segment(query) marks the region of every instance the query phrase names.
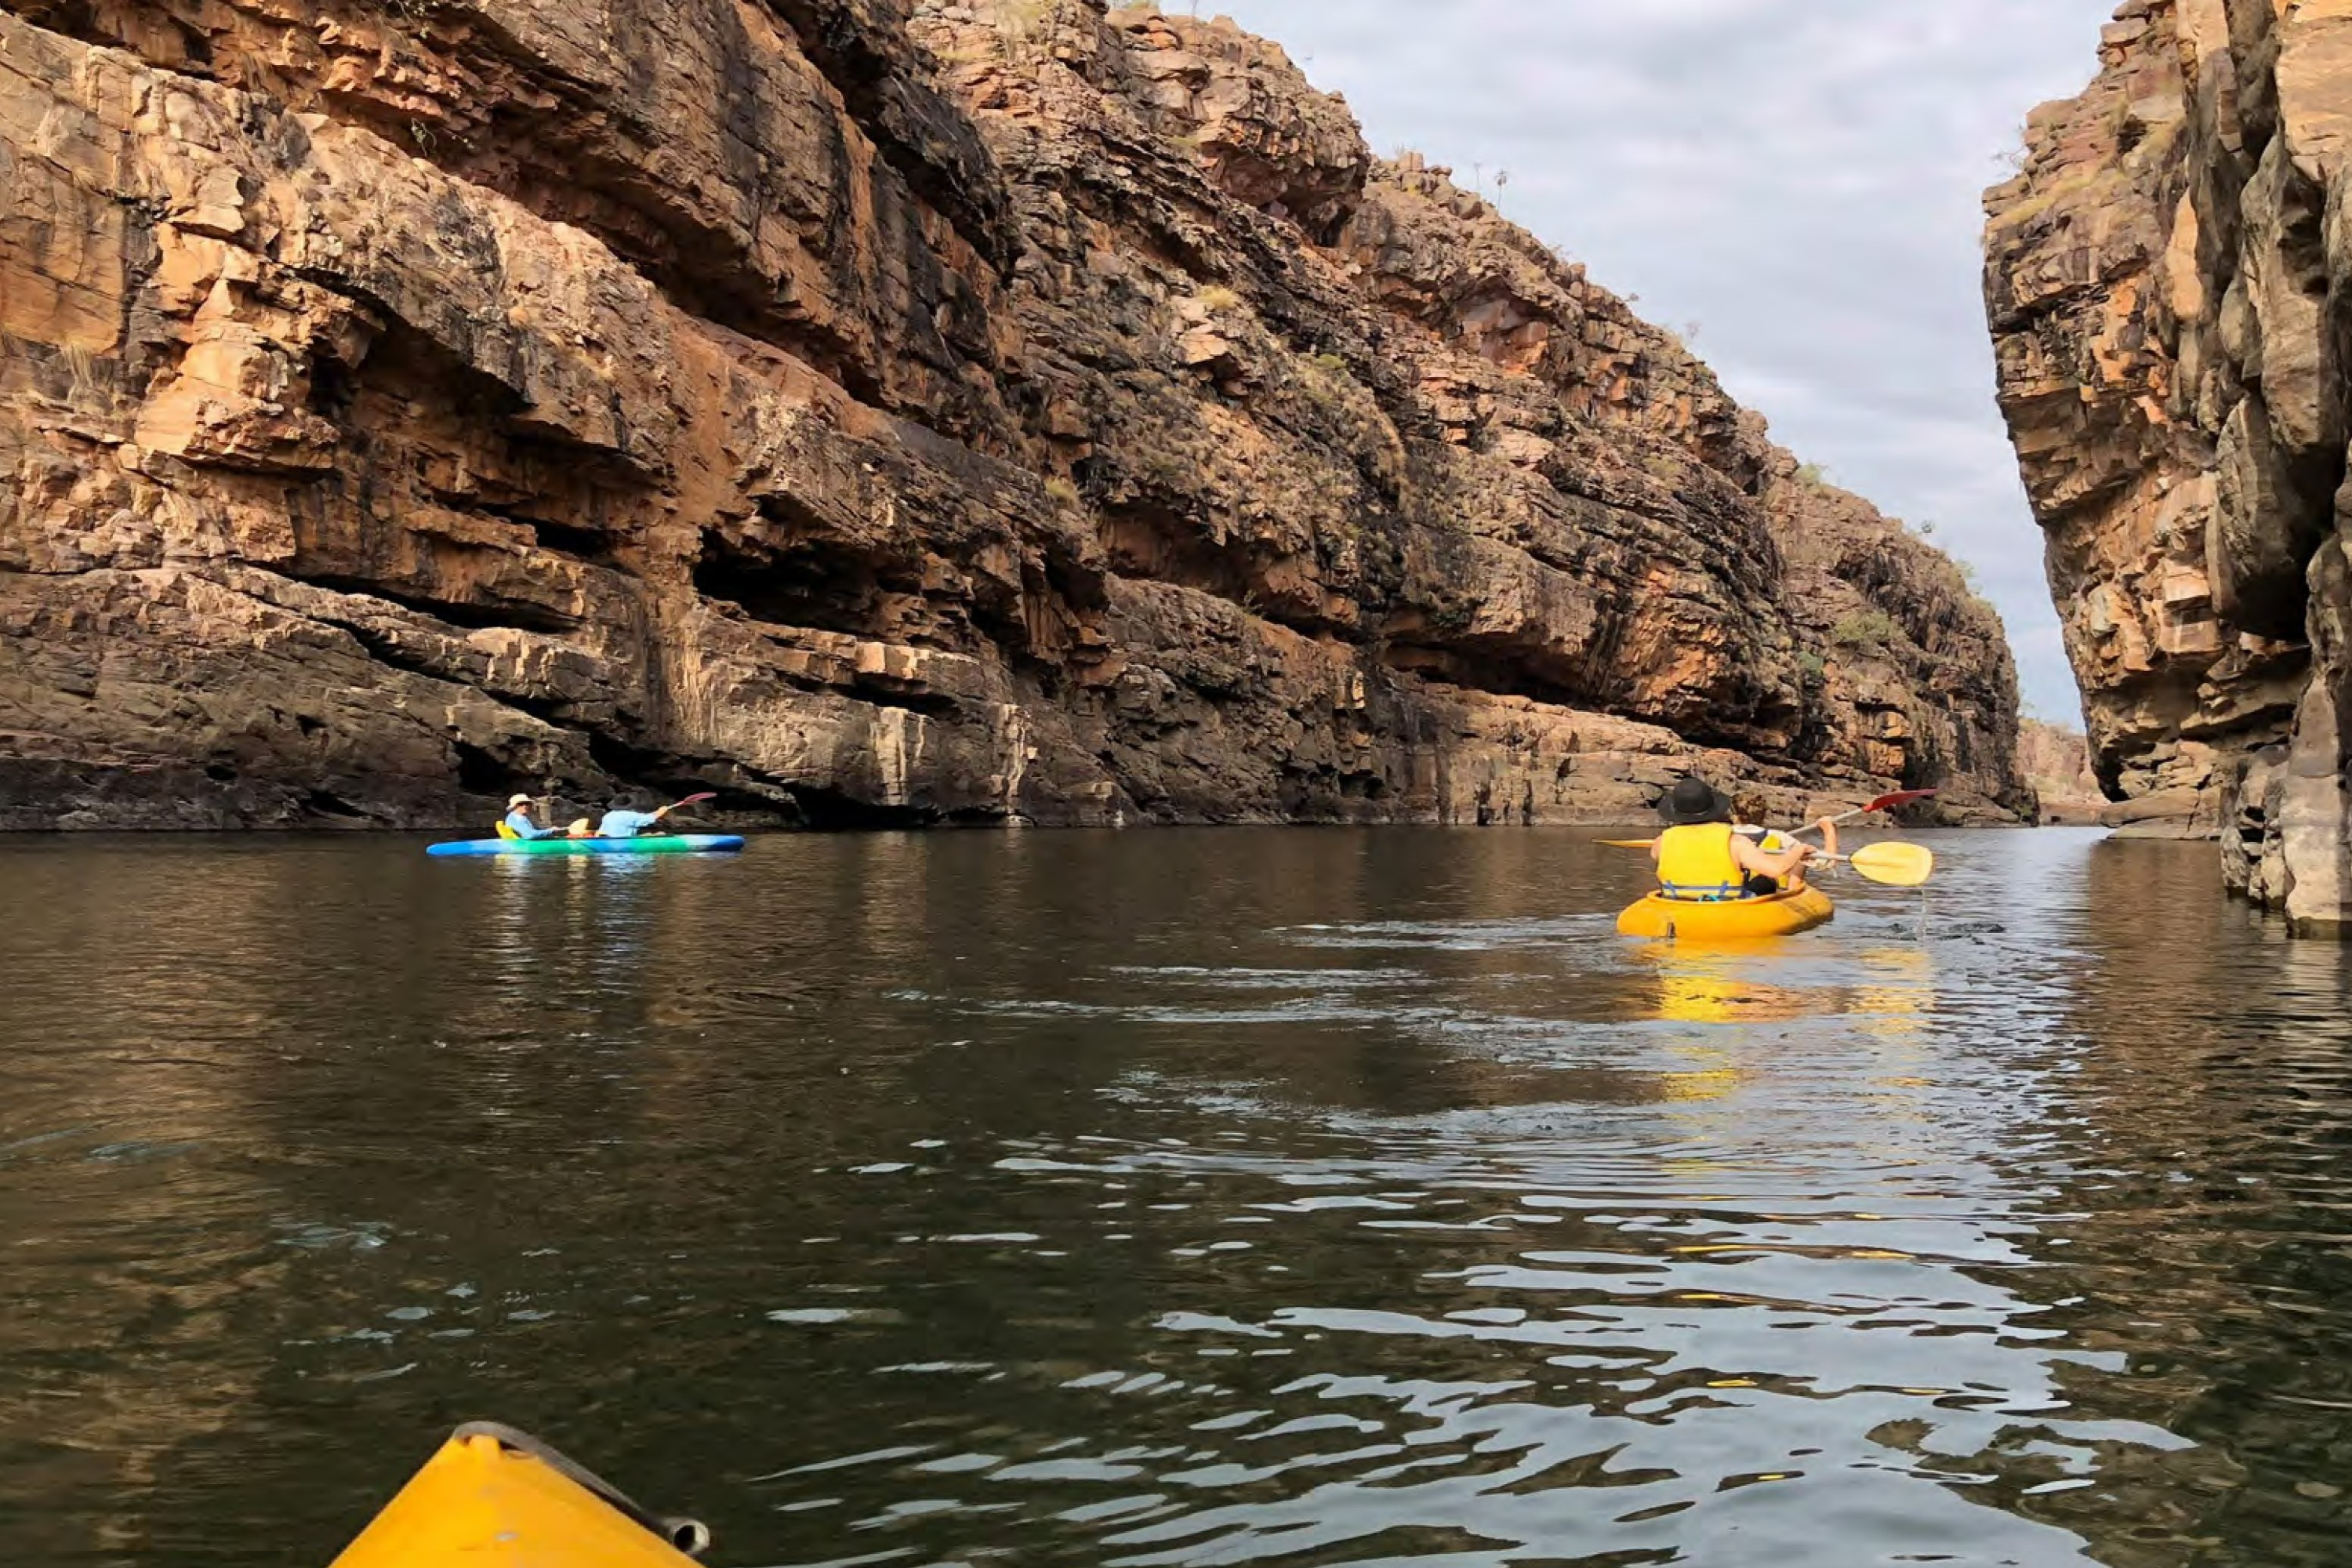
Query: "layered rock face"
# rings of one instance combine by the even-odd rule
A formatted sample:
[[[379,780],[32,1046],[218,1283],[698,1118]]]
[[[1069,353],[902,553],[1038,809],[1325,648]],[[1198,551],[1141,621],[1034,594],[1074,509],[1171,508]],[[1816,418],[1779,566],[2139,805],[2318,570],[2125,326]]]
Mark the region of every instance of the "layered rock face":
[[[2093,768],[2089,745],[2084,734],[2030,718],[2021,721],[2018,755],[2020,768],[2037,798],[2042,823],[2085,826],[2100,823],[2108,807]]]
[[[2029,806],[2013,763],[2015,684],[1999,625],[1946,561],[1858,500],[1811,482],[1683,348],[1433,168],[1373,160],[1343,103],[1313,91],[1276,48],[1230,27],[1058,0],[0,0],[0,826],[447,825],[518,788],[592,803],[625,788],[717,788],[733,814],[822,823],[1623,820],[1695,762],[1779,808],[1934,784],[1964,819]]]
[[[2313,0],[2129,0],[2105,32],[2101,74],[2083,97],[2036,110],[2021,175],[1989,194],[1987,297],[1999,349],[2001,396],[2041,523],[2103,784],[2149,813],[2199,814],[2222,836],[2232,884],[2284,909],[2305,931],[2341,931],[2352,919],[2352,879],[2347,872],[2345,619],[2352,606],[2337,495],[2346,472],[2344,374],[2352,248],[2345,182],[2352,117],[2352,15]]]

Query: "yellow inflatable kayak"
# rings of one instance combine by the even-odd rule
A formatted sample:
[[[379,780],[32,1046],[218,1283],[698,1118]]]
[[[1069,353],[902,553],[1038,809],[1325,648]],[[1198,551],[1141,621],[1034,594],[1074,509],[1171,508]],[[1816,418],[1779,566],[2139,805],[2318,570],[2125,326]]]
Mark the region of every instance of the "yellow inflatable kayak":
[[[462,1426],[336,1561],[332,1568],[696,1568],[692,1557],[709,1544],[709,1531],[693,1521],[656,1519],[593,1475],[525,1434],[487,1422]]]
[[[1808,931],[1833,919],[1834,903],[1817,889],[1807,888],[1769,897],[1713,902],[1675,900],[1654,893],[1628,907],[1619,917],[1618,931],[1624,936],[1706,942],[1780,937]]]

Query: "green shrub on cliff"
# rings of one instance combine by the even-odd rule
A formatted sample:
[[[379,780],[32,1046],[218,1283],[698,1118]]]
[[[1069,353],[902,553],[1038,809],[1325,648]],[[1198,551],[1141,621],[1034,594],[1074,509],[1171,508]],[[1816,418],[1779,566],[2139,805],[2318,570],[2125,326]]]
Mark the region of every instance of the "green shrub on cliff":
[[[1902,627],[1889,616],[1879,610],[1867,610],[1842,617],[1832,628],[1831,638],[1837,646],[1863,650],[1880,651],[1902,635]]]

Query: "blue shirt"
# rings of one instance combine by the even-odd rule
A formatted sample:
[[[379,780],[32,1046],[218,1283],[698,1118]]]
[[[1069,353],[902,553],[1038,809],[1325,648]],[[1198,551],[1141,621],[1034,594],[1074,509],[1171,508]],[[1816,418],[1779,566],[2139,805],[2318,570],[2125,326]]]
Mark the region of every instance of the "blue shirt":
[[[623,838],[635,837],[659,825],[661,818],[657,814],[624,810],[607,812],[599,824],[597,837],[606,838]]]
[[[508,814],[504,820],[506,826],[520,838],[535,840],[557,836],[562,830],[553,827],[540,827],[533,824],[527,811],[517,809]]]

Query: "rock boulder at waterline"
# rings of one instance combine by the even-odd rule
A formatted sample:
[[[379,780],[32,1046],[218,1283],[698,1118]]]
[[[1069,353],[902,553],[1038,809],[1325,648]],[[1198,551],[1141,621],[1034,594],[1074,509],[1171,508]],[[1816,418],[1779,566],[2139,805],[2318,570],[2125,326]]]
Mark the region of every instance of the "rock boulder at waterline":
[[[621,783],[708,784],[736,811],[824,823],[1624,819],[1693,758],[1778,804],[1938,784],[1962,817],[2025,805],[2013,760],[2015,683],[1998,623],[1946,561],[1859,501],[1810,480],[1682,346],[1433,168],[1372,159],[1343,103],[1309,89],[1278,49],[1229,26],[1081,4],[685,0],[646,8],[580,0],[0,0],[0,825],[446,824],[518,787],[594,799]]]

